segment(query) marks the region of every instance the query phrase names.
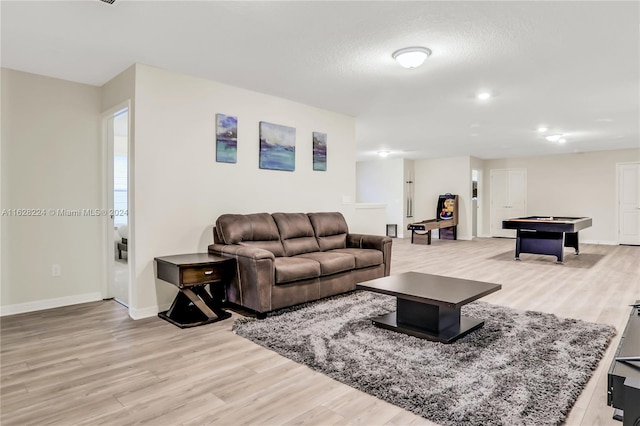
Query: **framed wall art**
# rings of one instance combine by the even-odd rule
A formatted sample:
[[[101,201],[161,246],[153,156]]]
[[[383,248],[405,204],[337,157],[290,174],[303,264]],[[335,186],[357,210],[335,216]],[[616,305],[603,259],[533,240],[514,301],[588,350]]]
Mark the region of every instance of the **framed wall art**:
[[[296,132],[295,128],[266,122],[259,122],[260,145],[259,160],[259,168],[265,169],[291,171],[295,171],[295,144]]]
[[[228,116],[224,114],[216,114],[216,161],[226,163],[237,163],[237,125],[238,121],[237,117],[232,116]]]
[[[313,170],[322,171],[327,171],[327,134],[318,132],[313,132]]]

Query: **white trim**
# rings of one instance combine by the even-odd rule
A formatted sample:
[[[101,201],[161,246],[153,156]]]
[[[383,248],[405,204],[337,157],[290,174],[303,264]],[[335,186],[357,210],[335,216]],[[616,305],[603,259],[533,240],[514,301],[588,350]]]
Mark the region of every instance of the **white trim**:
[[[619,245],[618,241],[608,241],[590,240],[586,240],[582,241],[582,240],[578,242],[581,244],[586,244],[605,245]]]
[[[11,315],[48,309],[56,308],[78,304],[98,301],[102,300],[101,292],[91,292],[93,293],[88,293],[62,297],[35,301],[16,304],[12,305],[0,306],[0,316]]]
[[[168,309],[170,306],[170,304],[166,306],[166,309],[161,309],[157,306],[153,306],[140,309],[132,308],[134,307],[129,306],[129,315],[132,319],[137,320],[156,316],[158,313]]]

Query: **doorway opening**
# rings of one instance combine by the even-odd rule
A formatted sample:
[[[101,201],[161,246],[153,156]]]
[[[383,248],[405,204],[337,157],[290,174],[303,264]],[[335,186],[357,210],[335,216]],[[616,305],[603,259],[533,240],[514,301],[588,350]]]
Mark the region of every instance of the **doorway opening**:
[[[107,278],[105,299],[112,299],[129,308],[130,278],[129,252],[131,244],[129,228],[129,107],[125,106],[105,113],[103,122],[106,132],[106,162],[105,166],[106,198],[107,213],[106,218],[106,260]]]
[[[472,238],[485,236],[483,230],[483,210],[482,212],[483,204],[483,170],[472,169],[472,180],[471,184],[472,192],[471,196],[472,202]]]

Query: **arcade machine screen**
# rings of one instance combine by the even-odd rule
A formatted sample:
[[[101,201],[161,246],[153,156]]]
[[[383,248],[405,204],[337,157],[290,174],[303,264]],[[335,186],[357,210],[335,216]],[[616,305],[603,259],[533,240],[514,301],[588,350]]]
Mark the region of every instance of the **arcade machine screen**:
[[[437,210],[437,221],[453,219],[454,214],[455,200],[454,196],[450,194],[439,195]],[[455,239],[454,234],[454,230],[453,226],[448,228],[441,228],[439,231],[440,235],[440,239]]]

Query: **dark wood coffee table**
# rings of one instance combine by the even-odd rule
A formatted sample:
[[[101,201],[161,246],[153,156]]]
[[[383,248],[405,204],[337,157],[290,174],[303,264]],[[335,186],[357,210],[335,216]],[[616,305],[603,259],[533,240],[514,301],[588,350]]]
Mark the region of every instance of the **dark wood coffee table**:
[[[373,319],[372,321],[376,326],[422,338],[446,343],[450,343],[483,326],[484,320],[461,316],[462,306],[501,289],[501,285],[489,283],[414,272],[409,272],[401,274],[389,276],[357,284],[356,288],[397,297],[397,311]]]

